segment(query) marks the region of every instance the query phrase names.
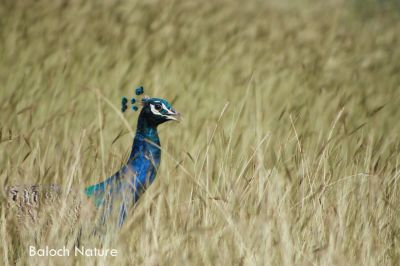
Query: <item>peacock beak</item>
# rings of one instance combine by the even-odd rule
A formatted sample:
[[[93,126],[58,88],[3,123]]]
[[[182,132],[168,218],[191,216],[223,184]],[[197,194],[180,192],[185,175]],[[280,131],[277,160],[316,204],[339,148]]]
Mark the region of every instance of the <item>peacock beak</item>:
[[[173,109],[172,112],[174,113],[169,114],[168,117],[171,121],[172,120],[179,122],[182,121],[181,114]]]

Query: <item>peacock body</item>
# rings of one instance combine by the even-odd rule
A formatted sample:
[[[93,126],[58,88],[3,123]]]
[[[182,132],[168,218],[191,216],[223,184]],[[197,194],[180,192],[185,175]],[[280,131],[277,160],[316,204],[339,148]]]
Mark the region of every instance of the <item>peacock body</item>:
[[[93,198],[94,202],[97,207],[102,207],[104,211],[103,220],[109,214],[114,207],[114,203],[117,199],[120,201],[118,211],[118,224],[122,225],[126,217],[128,206],[136,203],[140,196],[155,179],[160,164],[161,156],[161,145],[157,129],[160,124],[172,120],[179,120],[179,115],[166,100],[158,98],[144,98],[142,101],[143,108],[139,115],[136,133],[129,158],[126,164],[118,171],[113,175],[104,181],[86,188],[85,193],[89,198]]]
[[[87,200],[83,202],[74,202],[67,214],[72,218],[75,222],[79,216],[80,208],[82,204],[86,204],[91,201],[98,208],[102,210],[102,219],[104,223],[108,218],[113,209],[118,211],[118,226],[122,225],[127,215],[128,208],[136,203],[141,195],[155,179],[160,164],[161,156],[161,145],[157,129],[159,125],[171,120],[180,121],[180,114],[174,110],[171,105],[167,100],[159,98],[150,98],[146,97],[141,100],[142,108],[138,118],[137,127],[130,155],[127,162],[114,175],[99,183],[86,187],[84,191],[84,196]],[[60,200],[62,193],[61,187],[56,185],[44,186],[37,185],[31,186],[12,186],[7,188],[7,197],[8,205],[17,209],[18,219],[22,220],[27,217],[34,221],[37,219],[38,209],[43,206],[50,205]],[[127,109],[126,105],[127,103],[126,98],[123,98],[122,107],[123,112]],[[143,93],[143,87],[137,89],[137,95]],[[135,106],[131,106],[134,111],[139,109]],[[134,104],[134,98],[130,102]]]

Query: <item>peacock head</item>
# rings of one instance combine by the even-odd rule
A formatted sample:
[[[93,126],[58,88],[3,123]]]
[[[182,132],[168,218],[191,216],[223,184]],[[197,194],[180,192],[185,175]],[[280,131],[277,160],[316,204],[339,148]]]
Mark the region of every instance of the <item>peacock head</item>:
[[[146,96],[142,98],[141,103],[142,109],[140,113],[140,117],[145,120],[151,124],[156,126],[165,122],[170,121],[180,121],[180,115],[171,105],[167,100],[159,98],[151,98]],[[121,104],[121,111],[124,112],[128,109],[128,99],[123,96]],[[137,112],[139,108],[136,105],[136,98],[132,98],[130,102],[132,105],[132,110]],[[137,96],[138,96],[144,93],[143,87],[138,87],[135,92]]]
[[[144,97],[142,100],[142,105],[141,116],[143,116],[152,124],[158,125],[168,121],[180,121],[181,117],[179,113],[175,110],[167,100],[159,98]]]

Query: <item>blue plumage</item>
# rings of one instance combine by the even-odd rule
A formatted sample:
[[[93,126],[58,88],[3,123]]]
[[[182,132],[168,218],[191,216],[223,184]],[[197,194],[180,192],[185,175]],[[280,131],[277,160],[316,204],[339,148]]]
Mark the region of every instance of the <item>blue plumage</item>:
[[[155,179],[161,158],[160,141],[157,130],[158,125],[171,120],[179,120],[180,115],[172,107],[166,100],[157,98],[144,98],[142,101],[142,109],[139,116],[136,133],[129,158],[126,164],[116,173],[104,181],[86,188],[85,193],[89,198],[93,199],[96,207],[104,207],[104,211],[103,220],[110,213],[117,198],[121,200],[119,208],[119,217],[118,222],[121,227],[126,217],[128,207],[136,203],[140,196]]]

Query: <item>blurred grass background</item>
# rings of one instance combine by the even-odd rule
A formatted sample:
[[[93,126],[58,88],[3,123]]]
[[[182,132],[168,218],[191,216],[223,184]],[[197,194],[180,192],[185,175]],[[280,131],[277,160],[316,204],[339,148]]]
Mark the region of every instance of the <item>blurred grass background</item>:
[[[143,85],[147,95],[169,99],[185,119],[181,124],[165,124],[160,127],[163,159],[157,180],[147,192],[121,232],[108,233],[106,244],[87,236],[81,241],[88,247],[106,246],[118,249],[120,256],[113,258],[70,257],[65,261],[78,264],[191,265],[271,265],[348,264],[353,265],[398,264],[400,256],[399,178],[400,82],[400,8],[397,1],[357,0],[303,1],[179,1],[19,1],[3,0],[0,5],[0,175],[3,185],[63,183],[71,177],[76,190],[114,173],[128,156],[138,114],[128,112],[125,116],[132,126],[127,128],[118,114],[106,103],[105,98],[118,108],[121,95],[132,96],[136,85]],[[28,258],[27,241],[11,232],[17,226],[7,220],[11,214],[3,206],[1,256],[5,264],[33,264],[64,263],[64,258]],[[67,244],[61,228],[59,233],[44,238],[36,245],[58,247]]]

